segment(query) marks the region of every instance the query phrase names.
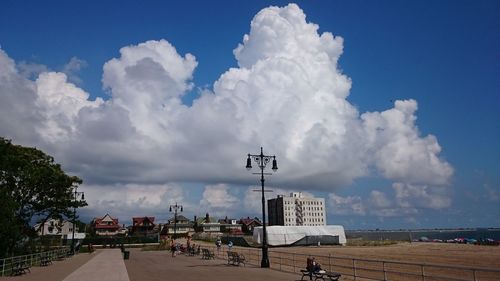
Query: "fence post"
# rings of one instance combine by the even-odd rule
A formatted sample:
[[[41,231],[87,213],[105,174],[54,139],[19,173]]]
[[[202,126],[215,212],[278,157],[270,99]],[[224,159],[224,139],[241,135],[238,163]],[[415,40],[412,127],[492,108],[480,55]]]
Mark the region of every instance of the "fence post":
[[[295,273],[296,272],[295,269],[296,264],[295,263],[295,253],[292,254],[292,258],[293,262],[292,260],[293,264],[293,272]]]
[[[421,266],[422,280],[425,281],[425,276],[424,265],[422,264]]]
[[[473,277],[474,281],[477,281],[476,275],[476,271],[477,270],[473,269]]]
[[[354,280],[357,280],[356,266],[355,259],[352,259],[353,269]]]
[[[1,274],[2,278],[4,276],[5,268],[6,259],[3,259],[2,266],[2,276]]]
[[[329,264],[329,271],[332,271],[331,258],[331,254],[329,254],[328,262]]]
[[[382,262],[383,267],[384,279],[384,281],[387,281],[387,278],[386,265],[385,261]]]
[[[280,251],[279,257],[280,263],[279,261],[280,267],[280,271],[282,271],[282,254]]]

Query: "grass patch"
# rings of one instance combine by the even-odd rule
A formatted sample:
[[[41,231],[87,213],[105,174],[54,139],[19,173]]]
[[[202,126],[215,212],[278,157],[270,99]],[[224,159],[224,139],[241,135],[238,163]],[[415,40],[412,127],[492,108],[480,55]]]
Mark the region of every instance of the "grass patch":
[[[347,246],[385,246],[397,244],[402,242],[401,241],[387,240],[366,240],[351,239],[347,240]]]

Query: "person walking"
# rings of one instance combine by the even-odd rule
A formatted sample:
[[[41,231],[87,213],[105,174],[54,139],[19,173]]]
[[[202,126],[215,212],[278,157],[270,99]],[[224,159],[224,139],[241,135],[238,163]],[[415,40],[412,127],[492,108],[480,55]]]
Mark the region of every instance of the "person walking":
[[[217,238],[216,242],[215,242],[217,249],[218,254],[219,254],[222,243],[220,239],[221,238]]]
[[[172,240],[171,243],[171,251],[172,257],[175,257],[176,255],[176,246],[174,240]]]

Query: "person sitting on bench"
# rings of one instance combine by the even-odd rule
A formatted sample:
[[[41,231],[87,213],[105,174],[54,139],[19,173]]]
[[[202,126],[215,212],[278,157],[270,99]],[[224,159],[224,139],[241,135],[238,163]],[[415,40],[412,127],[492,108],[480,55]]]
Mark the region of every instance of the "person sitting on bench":
[[[316,258],[313,258],[312,261],[312,271],[314,272],[318,272],[322,270],[321,268],[321,264],[314,259]]]

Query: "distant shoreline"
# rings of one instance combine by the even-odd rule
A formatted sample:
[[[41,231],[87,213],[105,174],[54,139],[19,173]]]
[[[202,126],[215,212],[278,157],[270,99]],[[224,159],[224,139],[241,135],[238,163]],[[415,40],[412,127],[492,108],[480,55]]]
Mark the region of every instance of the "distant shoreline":
[[[417,240],[421,238],[428,239],[448,240],[458,238],[467,238],[479,240],[482,239],[492,239],[500,242],[500,228],[480,228],[474,229],[423,229],[401,230],[346,230],[345,232],[348,239],[380,240],[411,241]]]

